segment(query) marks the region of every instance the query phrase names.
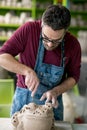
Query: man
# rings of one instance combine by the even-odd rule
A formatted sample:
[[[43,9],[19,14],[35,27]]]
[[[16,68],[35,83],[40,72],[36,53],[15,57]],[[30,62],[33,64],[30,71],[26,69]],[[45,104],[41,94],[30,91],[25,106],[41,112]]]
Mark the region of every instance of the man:
[[[28,22],[26,23],[16,30],[12,37],[4,44],[0,50],[0,65],[7,70],[12,72],[17,73],[17,85],[14,96],[11,114],[15,112],[20,110],[23,106],[24,105],[34,101],[35,103],[39,104],[43,104],[46,102],[51,102],[53,106],[55,120],[63,120],[63,112],[62,93],[63,93],[70,89],[78,82],[80,73],[81,55],[81,50],[80,45],[76,38],[67,31],[68,28],[70,24],[71,16],[69,11],[67,8],[60,5],[50,5],[43,14],[42,16],[42,20],[32,21],[34,22]],[[19,61],[16,61],[14,57],[19,54]]]

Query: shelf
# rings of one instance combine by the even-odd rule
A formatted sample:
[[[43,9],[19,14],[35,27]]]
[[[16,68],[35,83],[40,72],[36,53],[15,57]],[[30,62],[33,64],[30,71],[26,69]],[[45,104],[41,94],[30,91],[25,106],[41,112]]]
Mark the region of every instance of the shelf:
[[[32,11],[32,9],[30,8],[18,7],[5,6],[0,6],[0,10],[7,10],[5,11],[9,10],[22,11]]]
[[[0,35],[0,41],[4,41],[8,40],[8,37],[3,36],[1,37]]]
[[[20,15],[21,12],[31,12],[32,14],[33,8],[32,9],[30,8],[19,7],[15,7],[5,6],[0,6],[0,11],[1,9],[0,15],[4,15],[8,12],[6,11],[16,11],[14,12],[18,15]]]
[[[87,26],[81,27],[82,26],[78,26],[74,27],[70,27],[69,30],[79,31],[80,30],[86,30],[87,32]]]
[[[75,26],[77,27],[71,27],[68,29],[74,36],[78,37],[78,31],[83,31],[81,30],[86,31],[87,31],[87,26],[85,27]]]
[[[71,13],[71,15],[87,15],[87,11],[70,11]]]
[[[85,0],[70,0],[73,2],[78,4],[81,3],[86,3],[87,1]]]
[[[42,3],[46,3],[44,2],[48,3],[46,2],[53,3],[53,2],[57,3],[57,0],[43,0],[45,1],[41,0],[38,0],[38,2]]]
[[[42,9],[38,8],[35,10],[40,13],[42,13],[46,10],[44,9]]]
[[[19,27],[21,25],[15,24],[7,24],[3,23],[5,24],[1,23],[0,26],[0,28],[14,28],[15,29]]]

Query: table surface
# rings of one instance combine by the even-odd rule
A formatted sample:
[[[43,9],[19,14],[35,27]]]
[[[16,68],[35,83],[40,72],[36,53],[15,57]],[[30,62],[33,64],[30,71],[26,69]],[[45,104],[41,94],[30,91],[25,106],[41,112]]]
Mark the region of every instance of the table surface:
[[[67,122],[55,122],[56,130],[87,130],[87,124],[71,124]],[[14,130],[12,128],[11,119],[9,118],[0,118],[0,130]]]

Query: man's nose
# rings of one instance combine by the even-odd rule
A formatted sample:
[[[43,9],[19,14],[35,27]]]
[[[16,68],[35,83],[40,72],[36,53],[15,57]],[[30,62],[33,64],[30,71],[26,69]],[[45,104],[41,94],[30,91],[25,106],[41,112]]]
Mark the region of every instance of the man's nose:
[[[50,48],[51,46],[52,48],[53,44],[52,42],[48,42],[47,44]]]

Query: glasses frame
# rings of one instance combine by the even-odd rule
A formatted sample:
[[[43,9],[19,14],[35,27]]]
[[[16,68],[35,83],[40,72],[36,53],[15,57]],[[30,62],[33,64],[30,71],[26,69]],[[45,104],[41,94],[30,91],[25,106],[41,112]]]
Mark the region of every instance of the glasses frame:
[[[43,32],[42,35],[45,35],[43,36],[41,37],[44,42],[46,43],[50,42],[55,45],[60,45],[58,44],[62,43],[63,39],[64,41],[65,32],[63,36],[60,40],[52,40],[48,38]],[[45,36],[47,37],[43,37]]]

